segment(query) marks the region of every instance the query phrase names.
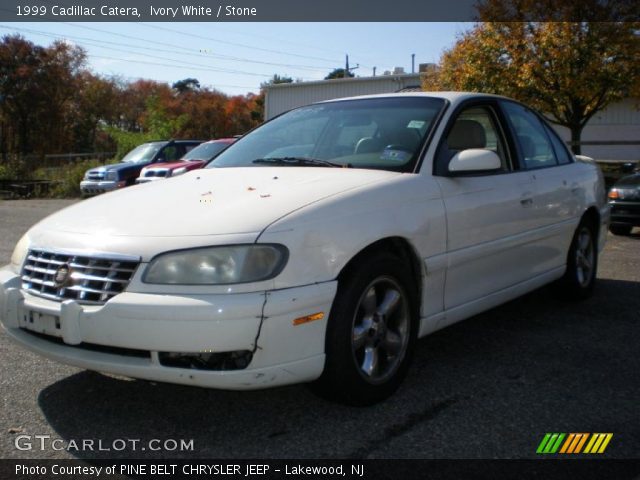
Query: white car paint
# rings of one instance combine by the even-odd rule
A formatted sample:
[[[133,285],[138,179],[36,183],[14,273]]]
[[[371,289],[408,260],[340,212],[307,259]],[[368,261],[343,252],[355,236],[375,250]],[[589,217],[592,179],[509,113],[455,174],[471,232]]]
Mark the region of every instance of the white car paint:
[[[428,94],[446,99],[450,104],[436,128],[419,170],[413,173],[358,169],[299,167],[224,168],[193,171],[167,182],[154,182],[89,199],[58,212],[34,226],[21,241],[18,257],[28,248],[87,254],[117,254],[137,257],[141,262],[125,291],[102,305],[81,305],[72,299],[61,302],[42,298],[21,289],[20,271],[23,258],[16,258],[0,272],[0,318],[11,339],[54,360],[86,368],[154,380],[231,389],[257,388],[314,380],[323,370],[325,331],[340,272],[352,258],[372,243],[393,236],[407,241],[419,262],[421,280],[420,337],[560,278],[565,271],[568,247],[582,215],[590,208],[597,210],[601,224],[598,248],[603,248],[608,215],[602,177],[596,164],[580,161],[552,168],[499,175],[451,177],[435,176],[432,167],[439,139],[457,105],[478,95],[455,93]],[[222,286],[152,285],[141,281],[145,268],[154,256],[172,250],[204,246],[256,243],[281,243],[291,252],[285,268],[275,278],[254,283]],[[254,350],[251,364],[243,370],[211,371],[163,367],[158,360],[158,351],[212,351]],[[150,351],[150,358],[144,359],[72,347],[83,343]],[[319,312],[325,314],[321,320],[295,325],[292,320]],[[44,332],[63,340],[56,344],[27,333],[24,329]]]

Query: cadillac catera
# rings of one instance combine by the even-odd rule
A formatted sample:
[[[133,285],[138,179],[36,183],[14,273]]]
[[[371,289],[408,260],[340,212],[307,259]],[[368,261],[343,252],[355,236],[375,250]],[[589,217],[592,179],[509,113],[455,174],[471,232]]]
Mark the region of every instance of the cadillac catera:
[[[48,217],[30,229],[17,244],[9,265],[0,270],[0,317],[8,335],[19,344],[50,359],[83,368],[144,379],[223,389],[253,389],[309,381],[317,391],[335,400],[360,405],[380,401],[396,390],[407,371],[418,338],[548,284],[567,298],[586,298],[593,289],[599,252],[603,247],[610,218],[600,169],[588,158],[576,158],[541,116],[524,105],[503,97],[466,93],[409,93],[343,99],[310,105],[283,114],[239,139],[204,169],[82,201]]]

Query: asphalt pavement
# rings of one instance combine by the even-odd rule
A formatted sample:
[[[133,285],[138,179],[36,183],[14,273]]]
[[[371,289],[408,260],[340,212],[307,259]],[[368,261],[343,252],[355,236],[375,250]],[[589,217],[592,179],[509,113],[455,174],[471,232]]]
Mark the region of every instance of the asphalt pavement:
[[[400,390],[390,400],[370,408],[353,408],[332,404],[316,397],[303,385],[251,392],[229,392],[133,380],[85,371],[51,362],[12,344],[3,331],[0,335],[0,458],[400,458],[535,458],[538,445],[546,432],[610,432],[614,434],[603,458],[639,458],[640,452],[640,229],[630,237],[610,237],[600,262],[596,295],[586,301],[574,303],[557,299],[552,285],[419,340],[412,369]],[[0,265],[8,263],[14,243],[34,222],[72,202],[64,200],[0,201]],[[61,439],[67,444],[89,439],[111,451],[69,451],[51,448],[52,439]],[[192,442],[193,450],[150,451],[150,439],[156,447],[169,440]],[[20,450],[15,446],[18,435],[45,435],[43,450],[35,439],[30,449]],[[118,439],[128,439],[127,449],[114,451]]]

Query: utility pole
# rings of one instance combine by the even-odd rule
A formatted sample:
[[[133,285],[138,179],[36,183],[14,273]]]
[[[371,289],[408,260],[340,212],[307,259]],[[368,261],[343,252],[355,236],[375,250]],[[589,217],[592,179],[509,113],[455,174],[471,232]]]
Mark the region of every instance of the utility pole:
[[[377,68],[375,65],[373,68],[373,77],[377,76],[376,75],[376,72]]]
[[[349,78],[349,74],[354,70],[360,67],[357,63],[355,67],[349,67],[349,58],[348,54],[344,57],[346,57],[344,74],[344,78]]]
[[[412,60],[412,67],[411,71],[413,75],[415,72],[415,53],[413,54],[411,54]]]

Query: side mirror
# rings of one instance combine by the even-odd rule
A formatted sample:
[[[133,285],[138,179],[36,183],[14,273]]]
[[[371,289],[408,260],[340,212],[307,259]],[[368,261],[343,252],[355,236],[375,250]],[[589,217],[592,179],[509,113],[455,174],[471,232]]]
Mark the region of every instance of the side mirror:
[[[499,170],[501,167],[501,161],[497,154],[492,151],[484,149],[466,149],[455,154],[450,161],[448,166],[449,172],[454,173],[477,172]]]

